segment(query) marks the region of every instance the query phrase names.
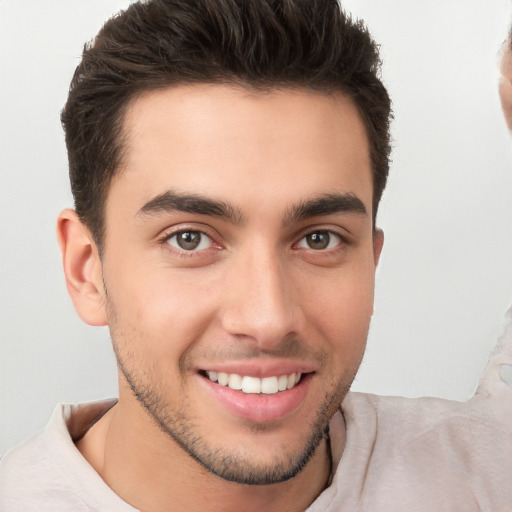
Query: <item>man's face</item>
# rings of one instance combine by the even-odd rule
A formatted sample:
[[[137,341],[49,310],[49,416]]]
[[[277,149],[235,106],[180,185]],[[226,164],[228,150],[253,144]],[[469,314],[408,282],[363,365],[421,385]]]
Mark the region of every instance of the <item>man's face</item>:
[[[133,425],[151,418],[185,450],[216,475],[242,483],[273,483],[297,473],[323,439],[323,432],[351,384],[363,354],[373,305],[374,271],[382,240],[372,229],[372,181],[367,139],[357,108],[343,96],[284,90],[261,95],[226,86],[183,86],[146,94],[132,103],[124,123],[127,137],[125,167],[111,184],[106,207],[106,243],[102,267],[109,323],[120,368],[120,408],[129,404]]]

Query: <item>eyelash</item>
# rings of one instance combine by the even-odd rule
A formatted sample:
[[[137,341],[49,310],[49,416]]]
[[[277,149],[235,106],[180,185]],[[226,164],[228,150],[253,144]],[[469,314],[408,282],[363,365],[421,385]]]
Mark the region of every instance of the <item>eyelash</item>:
[[[329,246],[332,241],[332,237],[336,237],[337,242],[334,247],[327,247],[323,249],[315,249],[311,247],[299,247],[299,249],[303,249],[315,253],[325,255],[334,253],[340,250],[344,246],[348,244],[347,238],[337,231],[331,229],[327,229],[317,228],[309,231],[302,235],[298,242],[296,242],[295,246],[299,246],[303,241],[307,244],[308,242],[306,241],[307,237],[311,237],[313,235],[328,235],[330,239],[326,242]]]
[[[218,249],[222,248],[220,244],[216,243],[213,237],[201,229],[183,227],[179,229],[166,232],[159,240],[159,243],[175,255],[184,258],[188,258],[201,256],[211,249]],[[297,242],[292,245],[295,249],[308,251],[311,254],[325,255],[325,256],[335,254],[350,244],[349,239],[338,231],[330,228],[320,228],[310,229],[301,235]],[[189,251],[172,246],[169,242],[172,238],[185,233],[196,233],[210,240],[211,246],[203,249]],[[316,234],[326,234],[337,238],[338,242],[334,247],[316,250],[309,247],[298,247],[307,237]],[[200,240],[199,244],[203,243]]]
[[[166,232],[158,241],[162,245],[168,250],[179,257],[186,258],[196,257],[213,248],[217,249],[221,247],[220,245],[216,243],[213,237],[201,229],[197,229],[184,227],[179,229]],[[188,251],[184,249],[180,249],[172,246],[169,242],[172,238],[185,233],[195,233],[199,234],[203,237],[206,237],[210,240],[211,246],[207,248],[196,250],[192,250]],[[198,243],[202,244],[202,241]]]

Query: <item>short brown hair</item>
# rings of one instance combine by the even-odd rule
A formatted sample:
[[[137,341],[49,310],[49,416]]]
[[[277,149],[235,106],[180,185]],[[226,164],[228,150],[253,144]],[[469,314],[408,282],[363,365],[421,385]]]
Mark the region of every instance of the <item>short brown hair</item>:
[[[68,99],[61,116],[66,135],[70,178],[77,214],[89,228],[101,249],[104,235],[104,206],[111,180],[122,164],[124,114],[130,102],[140,93],[181,84],[206,83],[236,84],[258,90],[297,87],[325,92],[340,91],[349,96],[358,108],[367,130],[373,174],[373,222],[387,180],[390,150],[389,126],[391,115],[390,99],[380,79],[380,61],[378,48],[362,22],[353,20],[343,12],[337,0],[149,0],[135,3],[108,21],[91,43],[85,45],[81,61],[72,80]]]

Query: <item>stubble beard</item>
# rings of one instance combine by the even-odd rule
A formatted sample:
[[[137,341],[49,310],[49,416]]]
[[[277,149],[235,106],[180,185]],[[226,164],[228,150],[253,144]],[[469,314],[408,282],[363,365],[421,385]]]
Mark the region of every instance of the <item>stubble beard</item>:
[[[343,372],[325,394],[317,409],[315,417],[308,428],[309,434],[304,442],[297,448],[283,452],[279,457],[264,464],[256,464],[251,457],[251,451],[256,443],[258,434],[263,435],[269,426],[257,424],[252,426],[252,435],[247,444],[245,457],[239,452],[222,447],[215,447],[207,440],[193,420],[186,412],[184,407],[171,407],[165,398],[165,393],[159,389],[159,382],[154,378],[155,373],[147,370],[135,356],[127,351],[124,358],[116,339],[118,334],[115,325],[115,314],[110,308],[109,323],[111,336],[118,367],[135,397],[155,424],[191,457],[208,471],[224,480],[246,485],[269,485],[286,481],[298,475],[311,459],[324,439],[328,437],[330,420],[340,406],[351,385],[359,365]],[[186,396],[180,400],[182,404],[187,402]]]
[[[309,435],[301,447],[293,451],[282,453],[280,458],[263,465],[254,463],[250,456],[251,451],[257,443],[257,434],[265,435],[266,426],[255,425],[251,432],[256,435],[248,443],[245,457],[236,452],[223,447],[214,447],[206,440],[193,420],[182,410],[171,408],[160,393],[151,386],[141,382],[135,372],[129,370],[116,349],[118,366],[135,397],[159,428],[171,438],[191,457],[211,473],[227,481],[248,485],[269,485],[286,481],[296,476],[305,467],[329,432],[329,423],[349,389],[352,379],[347,384],[346,379],[340,379],[333,392],[325,396],[314,421],[309,428]]]

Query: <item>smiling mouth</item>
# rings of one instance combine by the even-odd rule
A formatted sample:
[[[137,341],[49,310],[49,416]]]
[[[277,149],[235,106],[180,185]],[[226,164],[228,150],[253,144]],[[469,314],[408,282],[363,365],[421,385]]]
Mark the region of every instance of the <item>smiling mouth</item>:
[[[236,391],[240,391],[247,394],[264,394],[268,395],[277,393],[291,389],[297,385],[301,381],[303,374],[299,373],[294,373],[287,375],[265,377],[261,378],[250,376],[245,376],[237,374],[212,371],[205,371],[204,375],[210,379],[210,381],[229,388]]]

